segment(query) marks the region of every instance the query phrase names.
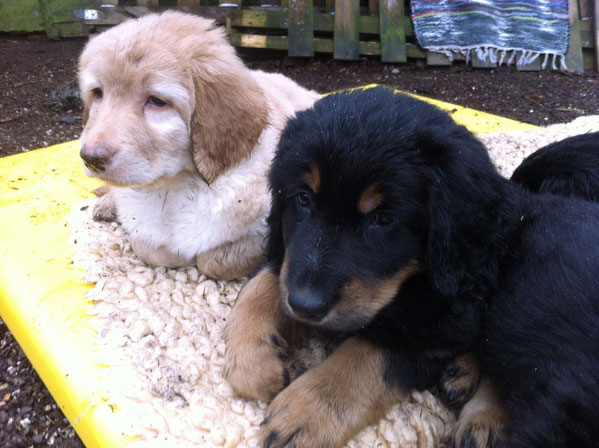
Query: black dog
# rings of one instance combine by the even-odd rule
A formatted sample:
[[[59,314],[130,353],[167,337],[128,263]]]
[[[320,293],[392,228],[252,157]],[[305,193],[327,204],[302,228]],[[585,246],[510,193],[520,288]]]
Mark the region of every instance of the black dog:
[[[511,180],[535,192],[546,192],[568,197],[577,197],[592,201],[599,202],[599,132],[574,136],[546,146],[538,150],[526,158],[514,172]]]
[[[599,436],[599,346],[598,228],[599,208],[590,202],[547,196],[535,196],[497,174],[483,145],[445,113],[420,101],[379,88],[327,96],[289,122],[282,137],[270,176],[273,194],[267,264],[243,289],[226,327],[227,354],[225,374],[238,393],[265,399],[273,398],[263,429],[265,446],[339,446],[410,390],[432,387],[447,362],[466,350],[476,354],[483,374],[489,377],[498,402],[490,404],[506,421],[498,443],[507,446],[590,446]],[[345,342],[320,366],[310,370],[286,387],[284,338],[290,319],[345,335]]]
[[[572,197],[599,202],[599,132],[595,132],[571,137],[548,145],[539,149],[527,157],[513,173],[511,180],[532,192],[539,193],[548,193],[566,197]],[[449,364],[440,377],[438,390],[445,403],[459,412],[460,418],[454,434],[454,445],[460,447],[492,447],[496,445],[500,436],[502,421],[506,415],[494,406],[498,396],[487,377],[481,377],[476,357],[470,353],[459,356]]]

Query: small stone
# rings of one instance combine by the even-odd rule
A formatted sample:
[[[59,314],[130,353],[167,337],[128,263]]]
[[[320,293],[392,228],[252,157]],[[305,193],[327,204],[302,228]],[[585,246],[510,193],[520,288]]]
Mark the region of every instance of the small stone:
[[[69,115],[64,115],[59,118],[59,121],[62,122],[70,124],[72,124],[76,123],[77,120],[75,116],[68,114]]]

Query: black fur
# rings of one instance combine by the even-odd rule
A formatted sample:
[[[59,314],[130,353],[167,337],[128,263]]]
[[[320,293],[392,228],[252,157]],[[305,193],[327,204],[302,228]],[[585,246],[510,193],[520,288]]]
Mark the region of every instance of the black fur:
[[[578,197],[593,201],[599,201],[599,132],[595,132],[571,137],[555,143],[550,144],[538,150],[525,159],[522,163],[514,172],[511,179],[531,191],[549,193],[570,197]]]
[[[289,295],[299,295],[305,306],[319,311],[307,319],[318,327],[339,302],[341,289],[349,280],[358,278],[376,283],[391,276],[415,260],[427,270],[409,278],[391,303],[366,322],[358,310],[327,329],[366,338],[387,351],[385,380],[403,389],[432,387],[446,361],[458,353],[472,349],[479,355],[482,372],[489,376],[498,389],[511,421],[499,443],[506,447],[593,446],[599,438],[599,205],[587,201],[533,194],[498,175],[481,143],[443,112],[421,101],[378,88],[328,96],[287,123],[269,176],[273,194],[267,262],[279,273],[284,259],[289,263],[288,276]],[[366,187],[376,183],[384,199],[374,212],[362,216],[356,209],[357,198]],[[311,193],[302,177],[313,166],[318,167],[322,184],[317,194]]]

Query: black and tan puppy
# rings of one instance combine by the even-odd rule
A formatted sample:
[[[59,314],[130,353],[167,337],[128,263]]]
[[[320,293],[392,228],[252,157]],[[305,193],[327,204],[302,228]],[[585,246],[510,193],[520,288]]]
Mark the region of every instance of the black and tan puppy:
[[[542,194],[547,193],[567,197],[579,198],[592,201],[599,202],[599,132],[573,136],[550,144],[537,150],[526,158],[514,171],[511,180],[532,192]],[[454,431],[454,445],[458,447],[480,448],[497,446],[505,414],[496,407],[497,393],[487,377],[481,377],[476,357],[472,352],[460,356],[451,362],[441,375],[438,389],[445,403],[459,412],[459,422]]]
[[[226,327],[227,352],[225,374],[236,391],[246,396],[272,400],[262,429],[265,446],[340,446],[409,391],[433,386],[447,360],[469,350],[478,358],[481,372],[489,378],[498,417],[505,423],[497,444],[505,446],[590,446],[599,436],[599,406],[599,282],[595,281],[599,265],[599,208],[593,203],[529,193],[497,174],[483,145],[447,115],[426,103],[379,88],[329,96],[290,121],[282,137],[269,178],[273,195],[267,265],[245,285]],[[346,340],[322,365],[308,371],[287,386],[284,335],[291,321],[343,334]]]
[[[522,163],[514,172],[511,180],[535,192],[550,193],[568,197],[576,197],[593,201],[599,201],[599,131],[575,136],[550,144],[536,151],[525,159]]]

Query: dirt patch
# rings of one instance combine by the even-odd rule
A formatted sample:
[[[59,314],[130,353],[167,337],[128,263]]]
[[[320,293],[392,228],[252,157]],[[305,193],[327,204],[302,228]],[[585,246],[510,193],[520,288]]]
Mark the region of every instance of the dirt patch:
[[[283,73],[306,87],[322,92],[372,83],[378,83],[538,125],[568,122],[581,115],[595,115],[599,113],[599,75],[595,73],[573,76],[555,72],[518,72],[512,67],[503,67],[491,70],[473,69],[461,64],[436,68],[426,67],[421,61],[400,65],[384,64],[375,59],[363,59],[357,62],[343,62],[324,57],[305,59],[291,59],[278,52],[243,50],[239,53],[251,68]],[[2,35],[0,42],[0,156],[24,152],[78,138],[82,129],[81,106],[76,90],[76,68],[78,56],[87,39],[68,39],[53,41],[44,38]],[[5,325],[0,320],[0,446],[22,447],[51,445],[70,448],[78,448],[83,446],[45,388]]]

